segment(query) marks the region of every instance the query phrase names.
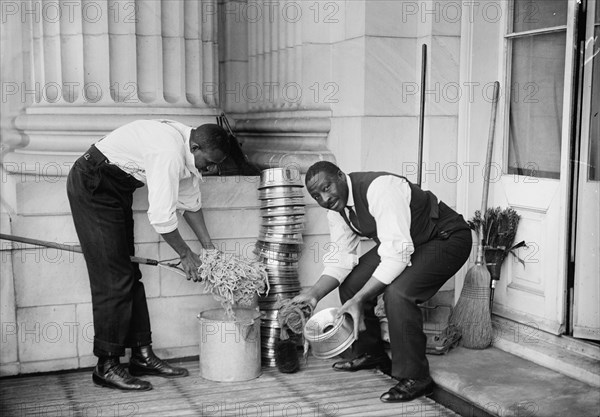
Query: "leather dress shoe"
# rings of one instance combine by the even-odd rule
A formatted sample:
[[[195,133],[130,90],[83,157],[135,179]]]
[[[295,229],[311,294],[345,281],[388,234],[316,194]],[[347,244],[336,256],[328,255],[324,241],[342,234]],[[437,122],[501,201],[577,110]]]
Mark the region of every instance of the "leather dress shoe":
[[[152,375],[164,377],[184,377],[190,375],[187,369],[179,367],[174,367],[167,362],[157,357],[150,346],[144,346],[142,347],[132,348],[132,355],[129,364],[129,371],[133,376]]]
[[[381,395],[380,400],[383,402],[404,402],[411,401],[422,396],[431,395],[433,392],[434,383],[430,376],[426,377],[427,378],[413,379],[403,378],[399,380],[398,384],[390,389],[389,391]]]
[[[389,375],[391,372],[391,359],[384,353],[377,355],[373,355],[365,353],[351,360],[337,362],[332,365],[333,369],[339,371],[355,372],[356,371],[366,369],[378,369]]]
[[[93,382],[97,385],[105,387],[123,390],[136,390],[143,391],[150,390],[153,388],[150,382],[133,377],[122,364],[120,364],[118,357],[112,358],[101,358],[94,370],[92,376]]]

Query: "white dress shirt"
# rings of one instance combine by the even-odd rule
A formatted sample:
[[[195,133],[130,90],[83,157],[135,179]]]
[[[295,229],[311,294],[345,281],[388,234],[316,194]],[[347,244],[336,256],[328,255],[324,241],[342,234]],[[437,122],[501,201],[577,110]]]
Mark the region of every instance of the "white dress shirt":
[[[377,229],[377,236],[381,243],[378,250],[381,260],[373,275],[378,280],[387,285],[400,275],[405,268],[410,265],[410,257],[414,251],[414,247],[410,234],[411,214],[410,210],[411,190],[407,180],[391,175],[384,175],[373,180],[368,189],[366,195],[370,214],[375,218]],[[339,213],[335,211],[328,211],[328,217],[331,239],[335,249],[325,254],[323,261],[325,267],[322,274],[331,276],[342,282],[358,263],[358,257],[357,250],[361,237],[347,224]],[[347,206],[354,207],[354,202],[351,179],[346,175],[349,191]]]
[[[178,225],[176,210],[196,211],[201,208],[201,196],[199,186],[201,175],[195,166],[194,159],[189,147],[190,136],[192,128],[178,122],[163,120],[138,120],[118,128],[94,145],[106,156],[109,161],[148,186],[148,195],[149,203],[148,216],[151,224],[159,234],[168,233],[176,229]]]

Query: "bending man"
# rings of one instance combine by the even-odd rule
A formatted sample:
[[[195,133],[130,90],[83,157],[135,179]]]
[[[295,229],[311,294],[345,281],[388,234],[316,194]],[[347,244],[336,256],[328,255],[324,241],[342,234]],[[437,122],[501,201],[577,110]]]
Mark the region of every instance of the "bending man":
[[[351,372],[363,369],[378,368],[396,378],[399,383],[379,398],[385,402],[398,402],[409,401],[432,392],[433,385],[426,356],[426,337],[423,331],[422,313],[418,305],[429,299],[458,271],[468,258],[472,244],[471,233],[465,220],[430,192],[424,191],[401,176],[383,172],[357,172],[347,175],[331,162],[321,161],[310,167],[306,175],[307,190],[319,205],[329,210],[328,214],[331,242],[335,245],[336,253],[327,261],[322,275],[314,286],[296,297],[296,301],[308,301],[313,305],[338,286],[342,305],[339,314],[350,313],[354,322],[354,333],[358,336],[353,348],[355,356],[352,360],[337,362],[333,365],[334,370]],[[391,362],[384,349],[379,322],[374,312],[377,296],[383,293],[390,334]],[[373,239],[377,245],[358,259],[357,252],[361,237]]]
[[[156,356],[151,347],[151,329],[145,293],[138,264],[132,263],[129,258],[134,252],[134,225],[132,213],[133,192],[144,185],[148,186],[148,215],[151,225],[178,254],[188,279],[198,280],[197,270],[201,263],[199,258],[183,240],[178,230],[177,210],[184,210],[183,215],[205,249],[214,249],[203,217],[199,186],[200,172],[208,170],[225,159],[230,151],[227,133],[217,125],[207,124],[193,129],[180,123],[164,120],[139,120],[120,127],[99,141],[74,163],[67,180],[67,192],[74,222],[86,263],[91,287],[94,327],[94,355],[99,358],[92,376],[97,385],[126,390],[152,390],[150,382],[136,378],[142,375],[155,375],[167,377],[180,377],[189,375],[187,369],[174,367]],[[126,346],[132,349],[129,371],[119,362],[119,357],[124,355]]]

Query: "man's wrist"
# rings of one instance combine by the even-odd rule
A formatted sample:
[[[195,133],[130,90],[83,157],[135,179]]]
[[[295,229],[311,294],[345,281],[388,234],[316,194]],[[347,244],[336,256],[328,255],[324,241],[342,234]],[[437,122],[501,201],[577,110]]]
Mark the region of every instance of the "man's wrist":
[[[322,296],[313,288],[312,288],[307,291],[306,296],[317,303],[321,300]]]
[[[359,303],[363,303],[377,296],[384,291],[387,285],[380,281],[376,278],[373,275],[367,282],[353,297],[354,300]]]
[[[361,305],[364,301],[364,296],[362,294],[358,293],[352,297],[357,303],[361,303]]]
[[[185,248],[180,251],[178,251],[179,257],[182,258],[186,257],[193,253],[192,249],[188,247],[186,248]]]

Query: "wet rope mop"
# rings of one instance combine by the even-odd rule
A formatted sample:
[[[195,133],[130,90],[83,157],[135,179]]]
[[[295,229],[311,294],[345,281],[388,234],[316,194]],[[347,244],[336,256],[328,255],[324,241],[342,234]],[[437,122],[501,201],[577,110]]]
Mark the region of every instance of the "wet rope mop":
[[[234,305],[250,306],[257,295],[268,294],[269,288],[268,276],[265,265],[259,262],[246,260],[238,256],[227,254],[217,250],[203,251],[200,257],[202,264],[198,269],[202,281],[205,285],[205,293],[210,292],[221,304],[225,311],[228,318],[232,320],[236,317],[233,309]]]
[[[278,310],[278,320],[281,329],[280,338],[275,345],[275,361],[278,368],[282,373],[293,373],[299,370],[300,366],[296,349],[296,340],[290,337],[289,332],[300,336],[303,342],[304,352],[304,359],[307,360],[308,350],[308,343],[303,336],[303,330],[307,320],[311,317],[313,310],[312,305],[302,302],[303,303],[296,302],[291,299],[279,299],[275,306]]]

